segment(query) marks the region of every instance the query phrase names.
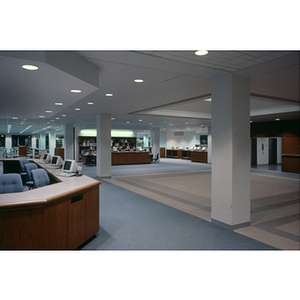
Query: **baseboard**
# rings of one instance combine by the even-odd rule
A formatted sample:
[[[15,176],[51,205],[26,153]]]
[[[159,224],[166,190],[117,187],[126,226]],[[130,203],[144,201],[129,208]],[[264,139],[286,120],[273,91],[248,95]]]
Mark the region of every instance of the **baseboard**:
[[[245,227],[250,226],[250,220],[249,222],[239,223],[241,224],[230,225],[226,223],[213,219],[211,219],[211,223],[212,223],[225,228],[232,231],[237,229]]]

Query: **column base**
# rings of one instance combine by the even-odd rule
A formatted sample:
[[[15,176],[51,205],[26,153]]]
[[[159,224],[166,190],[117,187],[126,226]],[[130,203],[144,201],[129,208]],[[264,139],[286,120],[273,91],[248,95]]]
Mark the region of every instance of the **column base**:
[[[237,229],[245,227],[250,226],[250,221],[248,222],[241,223],[233,225],[230,225],[214,219],[211,219],[211,223],[212,223],[225,228],[232,231]]]

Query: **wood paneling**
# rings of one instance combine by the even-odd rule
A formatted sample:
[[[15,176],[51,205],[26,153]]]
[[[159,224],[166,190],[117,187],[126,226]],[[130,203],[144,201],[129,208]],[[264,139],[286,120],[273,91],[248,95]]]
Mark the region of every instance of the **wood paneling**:
[[[132,164],[143,164],[150,163],[149,154],[149,152],[112,152],[112,165]]]
[[[68,205],[67,201],[65,201],[49,206],[46,211],[45,226],[46,242],[45,249],[59,249],[61,250],[68,249],[68,241],[67,237],[68,233],[67,231],[68,225],[68,221],[67,217],[68,213]]]
[[[191,151],[191,161],[194,162],[198,162],[207,163],[207,152],[193,151]]]
[[[160,157],[165,157],[165,149],[166,148],[162,147],[160,149]]]
[[[28,209],[30,210],[12,211],[13,212],[0,213],[0,248],[9,250],[10,249],[14,249],[18,250],[23,249],[27,250],[34,249],[43,249],[45,246],[45,241],[44,237],[45,233],[44,221],[45,217],[45,209]]]
[[[73,203],[71,199],[68,200],[68,249],[74,249],[81,245],[85,240],[85,221],[86,217],[85,210],[85,200],[82,194],[82,199]]]
[[[295,157],[282,155],[282,172],[298,173],[299,175],[300,169],[300,157],[298,156],[293,156]]]
[[[88,192],[84,194],[85,200],[85,240],[89,239],[91,237],[96,233],[99,231],[99,217],[100,219],[99,213],[100,215],[99,206],[99,189],[95,189]]]

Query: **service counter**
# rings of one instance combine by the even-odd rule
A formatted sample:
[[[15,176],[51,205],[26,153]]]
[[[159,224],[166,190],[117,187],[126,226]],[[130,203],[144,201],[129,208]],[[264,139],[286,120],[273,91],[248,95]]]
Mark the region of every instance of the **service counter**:
[[[167,156],[166,154],[167,158],[187,159],[191,160],[193,162],[198,162],[207,163],[207,151],[192,150],[176,149],[168,149],[166,150]]]
[[[196,162],[207,163],[208,161],[207,151],[190,151],[190,155],[191,159],[192,162]]]
[[[111,155],[111,164],[113,165],[132,164],[147,164],[151,163],[151,156],[149,152],[135,151],[122,151],[120,152],[112,152]]]
[[[34,249],[55,249],[60,250],[73,249],[77,248],[99,231],[99,186],[101,182],[87,176],[83,175],[79,177],[63,177],[56,175],[63,171],[60,169],[47,169],[48,164],[40,164],[41,160],[30,160],[38,165],[39,168],[44,168],[48,173],[52,184],[47,186],[18,193],[0,194],[0,249],[25,249],[29,250]],[[16,168],[16,160],[7,160],[2,160],[4,164],[4,169],[9,170]],[[9,168],[10,162],[12,167]]]

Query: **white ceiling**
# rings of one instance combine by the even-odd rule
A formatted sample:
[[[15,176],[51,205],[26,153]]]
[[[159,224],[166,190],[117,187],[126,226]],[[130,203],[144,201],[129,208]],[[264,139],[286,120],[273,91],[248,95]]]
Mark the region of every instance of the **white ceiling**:
[[[251,117],[252,122],[274,120],[278,117],[282,119],[294,119],[299,117],[299,52],[291,51],[209,51],[208,55],[201,57],[195,55],[193,51],[27,51],[0,51],[0,134],[7,134],[7,124],[11,124],[11,134],[18,134],[28,126],[33,125],[22,134],[29,134],[50,126],[61,132],[63,125],[69,123],[86,128],[95,128],[96,113],[109,113],[114,119],[111,127],[116,129],[127,128],[148,129],[154,127],[169,130],[199,130],[201,125],[209,126],[211,117],[211,103],[203,101],[211,96],[211,78],[231,72],[250,77]],[[36,71],[28,71],[21,68],[22,64],[33,64],[40,68]],[[70,89],[79,89],[83,92],[79,94],[71,93]],[[142,78],[144,83],[134,83],[135,78]],[[63,102],[63,106],[56,106],[54,102]],[[114,97],[105,97],[106,93],[112,93]],[[81,111],[74,111],[77,106]],[[86,104],[93,101],[93,105]],[[45,113],[49,110],[53,113]]]

